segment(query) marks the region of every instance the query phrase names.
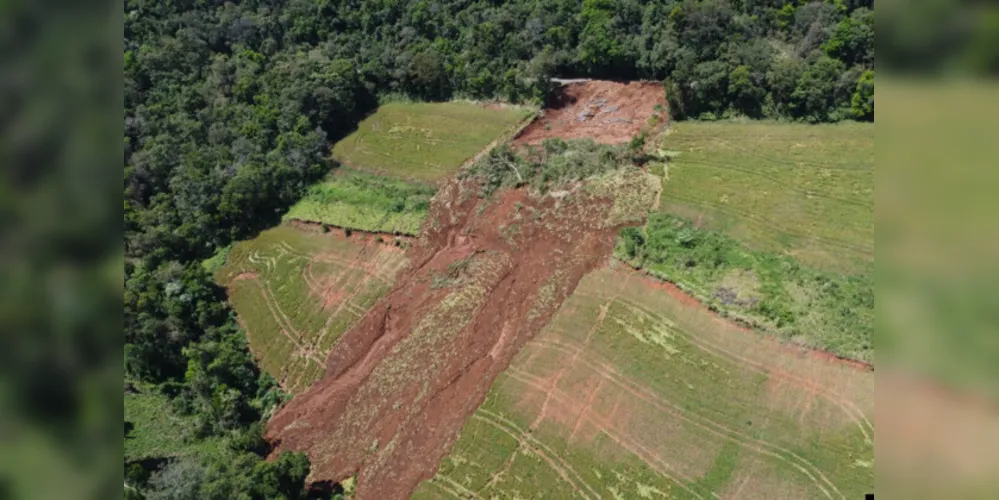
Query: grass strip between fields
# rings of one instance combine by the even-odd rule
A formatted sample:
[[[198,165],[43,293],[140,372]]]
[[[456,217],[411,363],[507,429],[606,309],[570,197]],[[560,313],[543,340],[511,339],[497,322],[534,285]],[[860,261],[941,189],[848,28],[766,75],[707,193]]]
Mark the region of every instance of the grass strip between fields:
[[[415,235],[419,232],[420,225],[426,217],[430,200],[437,190],[432,186],[383,177],[354,170],[343,168],[333,174],[326,180],[311,187],[304,197],[286,213],[284,220],[297,219],[357,230]]]
[[[805,346],[825,350],[840,356],[866,362],[873,362],[874,298],[873,271],[857,275],[846,275],[805,266],[790,256],[751,249],[723,233],[697,227],[693,222],[671,214],[651,213],[645,227],[624,229],[615,251],[616,258],[660,278],[674,283],[715,310],[755,328]]]

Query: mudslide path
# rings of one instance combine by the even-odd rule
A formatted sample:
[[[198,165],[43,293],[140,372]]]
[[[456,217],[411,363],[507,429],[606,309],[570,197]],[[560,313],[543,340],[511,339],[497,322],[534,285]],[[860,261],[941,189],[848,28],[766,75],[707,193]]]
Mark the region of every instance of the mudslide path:
[[[401,272],[391,291],[337,342],[326,360],[326,376],[279,411],[268,424],[266,436],[275,446],[274,452],[305,451],[312,461],[312,480],[340,481],[357,473],[356,499],[405,499],[421,481],[433,476],[442,458],[450,451],[466,419],[480,406],[497,375],[508,367],[513,356],[546,325],[585,274],[607,261],[623,219],[639,224],[647,207],[633,203],[636,197],[650,206],[658,194],[659,180],[630,166],[622,171],[612,199],[581,184],[559,197],[530,195],[524,190],[508,190],[480,199],[475,178],[456,179],[446,183],[434,199],[420,239],[407,251],[410,267]],[[614,203],[619,196],[633,201],[625,205]],[[622,217],[622,209],[636,212],[629,217]]]

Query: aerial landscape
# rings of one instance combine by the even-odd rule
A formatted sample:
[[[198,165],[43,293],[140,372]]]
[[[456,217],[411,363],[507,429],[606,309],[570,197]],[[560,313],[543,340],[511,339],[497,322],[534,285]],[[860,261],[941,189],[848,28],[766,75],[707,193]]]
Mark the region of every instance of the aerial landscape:
[[[244,2],[179,7],[130,1],[126,6],[126,201],[125,493],[127,498],[586,499],[726,498],[853,499],[874,491],[874,208],[873,5],[832,3],[624,2],[589,0],[583,2],[433,3]]]

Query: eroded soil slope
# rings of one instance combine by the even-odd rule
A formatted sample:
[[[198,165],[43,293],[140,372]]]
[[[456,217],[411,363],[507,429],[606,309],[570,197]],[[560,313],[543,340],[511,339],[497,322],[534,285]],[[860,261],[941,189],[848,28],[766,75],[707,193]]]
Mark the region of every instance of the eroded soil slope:
[[[667,101],[661,82],[645,82],[639,81],[624,83],[605,81],[584,81],[568,83],[555,93],[546,107],[543,116],[538,118],[517,137],[515,142],[521,144],[534,144],[548,138],[577,139],[588,138],[600,143],[619,144],[627,142],[644,128],[665,126]],[[648,122],[653,115],[658,117],[655,123]]]
[[[535,197],[522,190],[503,191],[481,200],[475,178],[454,180],[443,187],[431,204],[430,219],[418,243],[407,253],[411,263],[385,298],[336,344],[326,361],[326,376],[287,405],[268,424],[267,437],[276,444],[275,453],[288,450],[307,452],[313,465],[313,479],[339,481],[358,472],[357,499],[404,498],[422,480],[431,477],[452,446],[467,417],[481,404],[494,380],[526,342],[545,326],[585,273],[602,264],[612,251],[614,236],[622,225],[639,224],[659,192],[659,180],[635,168],[625,168],[570,189]]]

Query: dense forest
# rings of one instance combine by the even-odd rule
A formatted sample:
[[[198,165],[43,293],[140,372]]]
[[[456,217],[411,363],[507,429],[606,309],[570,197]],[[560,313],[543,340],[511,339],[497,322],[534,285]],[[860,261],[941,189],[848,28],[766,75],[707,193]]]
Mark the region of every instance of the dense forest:
[[[242,459],[223,463],[192,459],[176,461],[151,477],[133,463],[125,479],[153,498],[292,498],[302,495],[308,466],[299,455],[267,463],[259,423],[283,397],[275,382],[256,368],[224,293],[200,263],[221,248],[277,222],[284,211],[331,168],[328,149],[384,98],[439,100],[457,97],[519,101],[542,101],[551,89],[551,77],[663,80],[674,118],[715,119],[739,116],[816,122],[849,119],[873,120],[874,68],[874,2],[850,0],[791,2],[772,0],[621,0],[407,1],[261,0],[240,2],[177,0],[126,0],[124,7],[124,202],[126,379],[169,395],[175,410],[198,421],[197,439],[225,436]]]

